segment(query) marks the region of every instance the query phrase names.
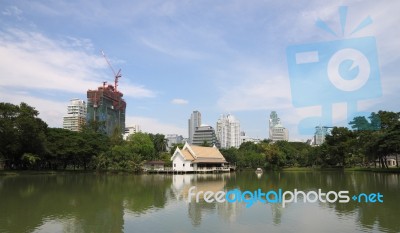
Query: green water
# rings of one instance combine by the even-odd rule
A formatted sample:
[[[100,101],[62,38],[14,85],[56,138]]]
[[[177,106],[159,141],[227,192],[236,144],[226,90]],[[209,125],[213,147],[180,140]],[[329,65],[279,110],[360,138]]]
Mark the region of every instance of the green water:
[[[336,171],[334,172],[286,172],[264,173],[259,177],[253,172],[210,175],[139,175],[73,174],[0,176],[0,232],[178,232],[336,232],[400,232],[400,174],[383,174],[364,172],[350,172]],[[244,203],[212,203],[188,201],[188,191],[191,186],[195,186],[200,190],[218,191],[238,188],[242,190],[294,190],[311,191],[321,189],[325,191],[332,191],[348,190],[350,194],[379,192],[384,195],[384,203],[358,203],[352,200],[348,203],[303,203],[300,199],[299,203],[292,203],[283,208],[281,204],[257,203],[247,209]]]

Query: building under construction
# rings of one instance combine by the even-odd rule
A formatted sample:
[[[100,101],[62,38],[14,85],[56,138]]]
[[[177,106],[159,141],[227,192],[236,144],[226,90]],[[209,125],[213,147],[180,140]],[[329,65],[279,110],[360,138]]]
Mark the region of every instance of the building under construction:
[[[87,90],[87,122],[96,122],[99,127],[101,131],[105,132],[109,136],[113,134],[117,128],[122,136],[125,130],[125,121],[126,103],[123,98],[123,94],[117,90],[118,84],[118,80],[121,76],[120,70],[116,73],[105,55],[103,51],[101,52],[112,71],[114,75],[114,86],[103,82],[103,85],[96,90]]]
[[[123,98],[123,93],[119,92],[116,88],[117,85],[108,85],[104,82],[97,90],[87,90],[87,121],[89,122],[93,121],[99,123],[100,130],[104,132],[108,135],[112,135],[115,129],[118,128],[122,134],[125,128],[125,119],[126,103]]]

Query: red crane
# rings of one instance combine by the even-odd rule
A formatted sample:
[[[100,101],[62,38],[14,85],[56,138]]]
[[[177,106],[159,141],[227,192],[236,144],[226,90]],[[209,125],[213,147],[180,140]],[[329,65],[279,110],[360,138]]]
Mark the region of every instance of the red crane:
[[[107,63],[112,71],[114,75],[115,80],[114,81],[114,91],[117,92],[118,80],[122,76],[121,73],[121,69],[116,73],[108,59],[105,54],[104,51],[101,51],[103,56],[105,59]]]

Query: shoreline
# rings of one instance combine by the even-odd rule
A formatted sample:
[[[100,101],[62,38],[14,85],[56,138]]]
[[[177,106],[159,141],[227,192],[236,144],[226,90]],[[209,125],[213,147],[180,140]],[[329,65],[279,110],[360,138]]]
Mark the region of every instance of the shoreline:
[[[80,173],[97,174],[132,174],[136,175],[149,174],[156,174],[158,173],[141,172],[137,172],[125,170],[63,170],[0,170],[0,176],[7,176],[30,175],[47,175],[70,174],[76,174]],[[265,172],[277,171],[284,172],[330,172],[334,171],[355,172],[363,172],[386,173],[396,174],[400,173],[400,168],[390,168],[386,169],[378,168],[364,168],[360,167],[352,168],[321,168],[299,167],[292,167],[290,168],[284,168],[276,170],[265,170]],[[253,169],[241,169],[236,172],[242,172],[253,171]]]

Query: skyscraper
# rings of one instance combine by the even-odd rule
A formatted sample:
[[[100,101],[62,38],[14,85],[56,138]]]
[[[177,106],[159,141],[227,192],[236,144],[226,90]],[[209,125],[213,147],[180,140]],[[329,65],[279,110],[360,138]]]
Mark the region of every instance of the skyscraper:
[[[201,114],[200,112],[196,110],[197,111],[193,111],[189,120],[188,121],[188,140],[191,145],[193,142],[193,136],[196,129],[196,128],[201,126]]]
[[[73,131],[80,131],[85,124],[86,120],[86,111],[87,113],[86,105],[85,101],[78,99],[71,99],[69,104],[67,108],[67,115],[63,117],[63,128],[66,129]]]
[[[281,140],[288,141],[289,137],[289,131],[281,124],[280,119],[275,111],[272,111],[270,115],[269,122],[269,139],[270,139],[274,142]]]
[[[240,123],[233,115],[227,114],[229,115],[221,115],[220,119],[218,119],[216,126],[216,135],[221,148],[227,149],[232,147],[239,148],[241,142],[240,139]]]
[[[107,85],[104,82],[102,87],[101,85],[97,90],[88,90],[87,93],[88,102],[87,111],[87,122],[93,121],[99,123],[100,129],[102,131],[108,135],[112,135],[115,129],[119,129],[122,135],[125,130],[125,119],[126,103],[122,97],[124,93],[118,92],[113,85]]]

